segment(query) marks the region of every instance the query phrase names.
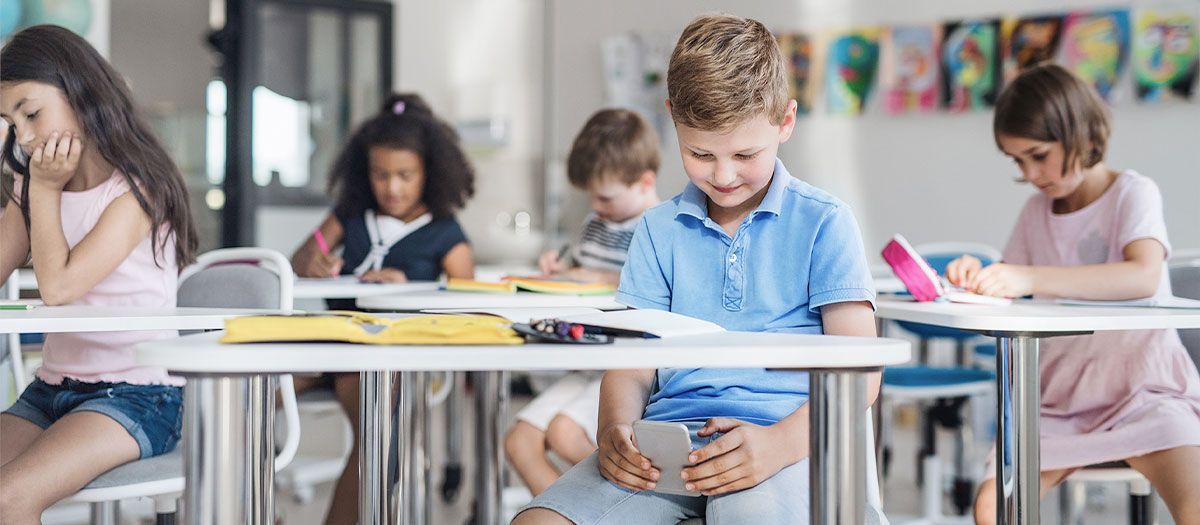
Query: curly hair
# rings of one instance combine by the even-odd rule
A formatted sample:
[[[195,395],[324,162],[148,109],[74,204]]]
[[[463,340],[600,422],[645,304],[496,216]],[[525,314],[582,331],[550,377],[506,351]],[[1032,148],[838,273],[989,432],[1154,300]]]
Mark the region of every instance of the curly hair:
[[[424,172],[424,182],[421,199],[435,219],[448,218],[474,194],[474,170],[459,145],[458,135],[450,125],[435,116],[425,101],[417,94],[391,94],[382,106],[379,114],[362,124],[349,140],[334,162],[329,177],[328,190],[334,198],[334,215],[343,221],[359,215],[377,206],[369,180],[368,154],[371,147],[381,146],[412,151],[421,158]]]

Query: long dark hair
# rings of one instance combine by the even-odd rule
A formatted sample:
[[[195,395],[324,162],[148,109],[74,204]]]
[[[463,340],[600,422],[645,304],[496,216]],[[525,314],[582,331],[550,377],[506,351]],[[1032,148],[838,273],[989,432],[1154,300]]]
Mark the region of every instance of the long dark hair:
[[[175,234],[175,262],[180,268],[192,262],[198,246],[196,228],[190,212],[187,191],[181,174],[136,106],[124,80],[86,40],[64,28],[52,25],[38,25],[19,31],[0,51],[0,82],[34,81],[53,86],[62,90],[91,146],[124,177],[140,206],[151,219],[152,252],[157,262],[170,232]],[[18,201],[28,231],[29,227],[28,180],[28,164],[17,158],[14,148],[16,133],[10,131],[3,147],[2,161],[27,178]],[[163,225],[168,225],[169,233],[160,232]],[[12,191],[6,188],[5,193],[13,199]]]
[[[474,171],[460,147],[458,136],[452,127],[436,117],[422,98],[415,94],[393,94],[387,98],[378,114],[361,125],[349,140],[332,166],[328,184],[330,194],[335,197],[334,214],[344,222],[377,206],[369,180],[368,152],[371,147],[380,146],[413,151],[422,159],[424,182],[421,199],[435,219],[450,217],[456,209],[462,207],[474,192]]]

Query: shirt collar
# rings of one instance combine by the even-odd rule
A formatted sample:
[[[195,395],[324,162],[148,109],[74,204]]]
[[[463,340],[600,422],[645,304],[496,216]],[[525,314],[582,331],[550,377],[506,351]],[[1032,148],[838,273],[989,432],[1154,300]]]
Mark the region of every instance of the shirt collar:
[[[752,214],[763,212],[778,215],[782,209],[783,195],[791,177],[781,161],[776,157],[773,175],[766,194],[762,201]],[[690,215],[701,220],[708,218],[707,209],[707,195],[690,181],[681,194],[676,216],[683,215]]]

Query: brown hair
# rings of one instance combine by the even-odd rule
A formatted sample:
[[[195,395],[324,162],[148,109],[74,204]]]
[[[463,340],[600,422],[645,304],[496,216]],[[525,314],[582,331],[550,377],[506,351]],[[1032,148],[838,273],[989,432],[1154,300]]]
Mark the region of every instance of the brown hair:
[[[1059,65],[1044,63],[1025,70],[1005,88],[996,103],[993,124],[994,137],[999,148],[999,136],[1004,135],[1060,144],[1064,150],[1063,173],[1078,160],[1084,168],[1090,168],[1103,160],[1111,130],[1110,116],[1105,104],[1092,87]]]
[[[651,125],[637,113],[623,109],[603,109],[591,116],[575,139],[567,161],[567,176],[573,186],[585,190],[592,184],[606,177],[615,177],[624,184],[632,185],[647,171],[657,173],[660,161],[657,134]]]
[[[785,60],[776,40],[762,23],[755,20],[722,14],[701,16],[693,21],[682,33],[670,59],[667,82],[672,118],[678,124],[702,130],[725,132],[762,113],[774,125],[781,124],[787,111],[789,91],[786,76]]]
[[[152,252],[157,259],[170,236],[161,228],[166,225],[175,238],[174,261],[180,269],[192,262],[198,246],[196,228],[190,212],[187,189],[182,175],[133,101],[133,97],[121,77],[103,57],[83,38],[62,27],[51,25],[36,25],[17,32],[0,52],[0,82],[17,82],[32,81],[50,85],[62,91],[84,132],[101,156],[121,173],[141,208],[151,219]],[[15,156],[15,133],[10,131],[3,147],[3,162],[17,173],[28,177],[28,164]],[[29,183],[22,184],[22,196],[13,196],[19,204],[28,232],[29,224]]]

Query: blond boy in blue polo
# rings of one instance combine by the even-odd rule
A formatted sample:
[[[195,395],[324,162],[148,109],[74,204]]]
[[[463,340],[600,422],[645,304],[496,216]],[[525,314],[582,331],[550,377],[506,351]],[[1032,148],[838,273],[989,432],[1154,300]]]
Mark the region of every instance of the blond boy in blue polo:
[[[873,289],[858,228],[849,207],[831,195],[792,177],[776,157],[778,146],[789,138],[795,123],[796,101],[788,99],[784,59],[773,37],[760,22],[727,15],[701,16],[685,29],[671,57],[668,74],[669,105],[690,183],[680,195],[646,212],[633,237],[616,298],[631,307],[668,310],[716,322],[727,329],[874,336]],[[597,451],[572,469],[520,512],[513,524],[675,524],[688,517],[704,517],[708,523],[787,524],[808,523],[808,374],[748,368],[630,370],[606,371],[601,389]],[[689,490],[699,490],[702,496],[676,496],[652,492],[660,473],[639,453],[633,441],[632,423],[639,419],[683,422],[691,431],[694,450],[682,475]],[[868,378],[869,398],[878,394],[879,375]],[[880,509],[868,508],[868,523],[883,523]]]

